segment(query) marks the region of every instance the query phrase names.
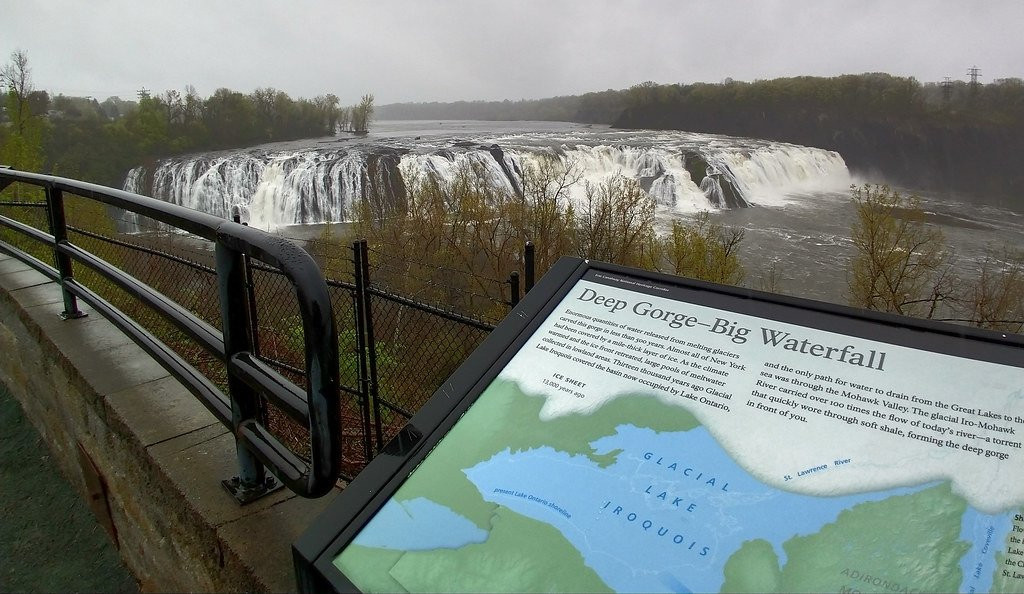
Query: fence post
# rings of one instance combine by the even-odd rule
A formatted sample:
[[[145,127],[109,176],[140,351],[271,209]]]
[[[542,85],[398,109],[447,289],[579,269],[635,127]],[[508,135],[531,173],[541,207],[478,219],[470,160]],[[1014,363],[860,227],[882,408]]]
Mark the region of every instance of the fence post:
[[[51,186],[46,186],[45,191],[50,231],[54,238],[54,245],[53,252],[56,266],[59,272],[60,282],[64,304],[64,311],[60,314],[63,319],[72,319],[84,317],[88,315],[78,308],[77,299],[65,286],[65,281],[73,278],[73,270],[71,257],[59,250],[60,244],[67,241],[67,230],[62,191]]]
[[[375,435],[378,453],[384,446],[378,387],[377,357],[372,308],[372,301],[370,291],[370,281],[368,243],[363,238],[360,242],[363,284],[365,301],[363,309],[365,320],[364,329],[366,333],[366,340],[368,359],[369,380],[368,385],[373,411]]]
[[[239,467],[239,475],[221,483],[242,506],[284,486],[272,475],[267,474],[264,466],[237,438],[240,426],[247,421],[256,420],[262,422],[265,415],[264,406],[261,399],[256,392],[233,374],[228,366],[228,393],[231,401],[232,429],[236,436],[236,451]],[[242,254],[231,249],[218,241],[215,250],[225,357],[225,362],[241,352],[252,352],[253,345],[250,325],[248,295],[245,284],[245,262]]]
[[[354,240],[351,247],[353,254],[353,268],[355,289],[353,296],[355,308],[357,358],[358,380],[364,440],[364,454],[368,463],[373,457],[373,451],[371,431],[370,392],[369,387],[370,382],[367,363],[366,318],[364,310],[365,304],[364,296],[366,284],[363,276],[364,270],[362,262],[364,255],[360,240]]]
[[[510,304],[513,308],[517,305],[520,299],[520,279],[518,271],[512,271],[507,282],[510,286]]]
[[[533,287],[535,283],[535,247],[532,241],[527,241],[525,245],[524,254],[524,261],[525,283],[524,292],[528,293]]]

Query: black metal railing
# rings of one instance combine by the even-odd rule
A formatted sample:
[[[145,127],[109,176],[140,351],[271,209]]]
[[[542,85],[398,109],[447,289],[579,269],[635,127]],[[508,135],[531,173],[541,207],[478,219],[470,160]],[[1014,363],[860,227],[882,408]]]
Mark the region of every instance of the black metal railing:
[[[259,417],[267,430],[302,460],[316,459],[309,416],[303,413],[299,387],[310,389],[303,325],[292,281],[276,266],[251,256],[251,250],[238,251],[203,228],[221,228],[226,221],[156,201],[157,206],[198,216],[205,234],[190,235],[161,217],[134,206],[123,212],[110,206],[122,205],[112,199],[100,202],[101,211],[84,216],[82,199],[70,194],[69,220],[64,223],[67,239],[55,250],[49,204],[40,191],[38,200],[24,194],[0,200],[0,236],[45,260],[65,252],[87,266],[69,274],[66,294],[74,300],[85,286],[135,322],[138,330],[122,323],[125,332],[154,349],[179,355],[167,364],[223,420],[232,420],[229,394],[239,394],[241,418]],[[534,249],[527,243],[521,258],[522,272],[512,270],[506,281],[393,255],[388,245],[369,246],[365,239],[349,243],[307,242],[305,247],[329,274],[326,285],[338,337],[337,381],[340,478],[352,479],[380,450],[533,285]],[[271,406],[261,410],[262,398],[249,385],[258,377],[279,388]],[[223,228],[279,246],[287,240],[248,230],[241,224]],[[124,198],[125,193],[62,179],[66,183]],[[223,330],[229,322],[235,338],[227,349]],[[39,261],[38,266],[58,281],[63,275]],[[222,280],[231,282],[231,293],[221,296]],[[150,205],[155,201],[135,195],[131,200]]]
[[[46,200],[23,200],[20,195],[0,206],[36,212],[46,209],[45,230],[0,213],[0,226],[29,241],[26,247],[0,240],[0,249],[22,260],[60,284],[64,301],[63,318],[82,317],[77,300],[84,300],[110,320],[149,353],[199,399],[235,436],[240,475],[223,482],[242,504],[280,486],[266,470],[297,494],[313,498],[329,492],[339,477],[342,457],[338,341],[330,293],[318,266],[306,252],[289,241],[218,217],[123,191],[64,178],[0,169],[0,191],[17,181],[30,187],[26,194],[41,191]],[[67,225],[65,194],[145,217],[210,242],[214,248],[213,267],[176,256]],[[132,249],[184,264],[201,273],[215,272],[219,304],[219,319],[210,321],[80,245],[89,241]],[[304,362],[290,369],[301,372],[305,390],[273,367],[260,354],[252,274],[255,269],[268,270],[288,281],[294,297],[297,323],[292,332],[300,336]],[[120,290],[158,314],[178,332],[221,360],[226,376],[222,382],[201,372],[165,342],[75,276],[75,262],[83,265],[104,283],[105,294]],[[302,455],[285,446],[268,427],[267,402],[308,432],[308,446]],[[52,256],[54,266],[42,261],[40,247]],[[76,235],[76,241],[69,240],[69,230]]]

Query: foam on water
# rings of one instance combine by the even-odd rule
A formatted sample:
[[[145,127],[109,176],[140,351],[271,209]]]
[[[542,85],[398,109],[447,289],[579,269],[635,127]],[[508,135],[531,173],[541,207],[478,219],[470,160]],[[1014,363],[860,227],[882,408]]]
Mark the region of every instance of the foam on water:
[[[487,135],[478,123],[466,123],[451,132],[414,128],[407,134],[390,129],[378,136],[344,143],[344,139],[303,146],[295,143],[226,152],[178,157],[161,161],[150,172],[138,166],[127,174],[124,189],[227,218],[236,206],[250,223],[261,228],[353,220],[356,206],[365,198],[369,178],[397,174],[407,181],[410,176],[427,176],[450,183],[461,169],[472,166],[497,190],[515,194],[521,191],[523,172],[548,158],[576,166],[582,180],[569,192],[572,200],[581,200],[586,194],[586,184],[599,185],[618,175],[638,180],[656,203],[659,212],[666,215],[693,213],[727,207],[721,184],[728,183],[751,205],[779,205],[805,199],[808,193],[845,190],[852,181],[843,159],[836,152],[782,143],[681,132],[616,131],[575,127],[560,130],[549,124],[530,129]],[[699,186],[686,168],[686,159],[697,156],[708,163],[709,174]],[[387,170],[391,164],[377,158],[386,152],[400,161],[396,171]]]

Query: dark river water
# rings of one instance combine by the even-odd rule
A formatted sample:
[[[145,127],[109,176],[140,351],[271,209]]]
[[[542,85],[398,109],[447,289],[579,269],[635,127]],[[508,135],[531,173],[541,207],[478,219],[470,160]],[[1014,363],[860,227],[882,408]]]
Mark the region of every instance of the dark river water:
[[[854,215],[849,186],[886,180],[852,177],[840,154],[820,149],[754,139],[682,132],[630,130],[556,122],[397,121],[376,123],[366,137],[344,135],[175,158],[158,163],[152,170],[136,168],[124,183],[126,189],[223,216],[238,207],[251,225],[298,239],[318,234],[324,223],[351,220],[354,205],[361,199],[368,163],[378,172],[390,167],[397,175],[431,175],[448,179],[468,163],[484,173],[493,184],[515,191],[521,170],[546,157],[576,164],[584,180],[596,184],[618,174],[641,180],[655,202],[659,229],[665,229],[673,219],[687,220],[707,209],[718,223],[746,229],[742,253],[748,285],[757,289],[762,272],[774,261],[781,275],[779,289],[786,293],[844,304],[848,265],[852,254],[850,228]],[[1024,247],[1024,199],[1014,205],[985,195],[952,197],[911,188],[897,188],[902,192],[920,195],[930,223],[941,228],[965,278],[973,275],[987,248]],[[735,188],[750,208],[727,208],[720,189],[727,185]],[[694,158],[707,165],[707,176],[700,184],[691,179]],[[583,183],[574,193],[582,196]]]
[[[741,227],[746,230],[742,253],[748,277],[748,285],[758,288],[756,282],[763,268],[775,261],[781,274],[781,290],[789,294],[839,303],[846,303],[845,290],[850,259],[854,253],[849,229],[856,216],[849,192],[794,195],[793,201],[783,206],[758,207],[714,212],[714,219],[726,225]],[[918,191],[929,223],[941,229],[950,248],[955,251],[961,276],[971,279],[988,248],[1001,249],[1005,244],[1020,249],[1024,244],[1024,214],[1003,207],[932,197],[925,191]],[[898,188],[903,193],[915,193],[914,189]]]

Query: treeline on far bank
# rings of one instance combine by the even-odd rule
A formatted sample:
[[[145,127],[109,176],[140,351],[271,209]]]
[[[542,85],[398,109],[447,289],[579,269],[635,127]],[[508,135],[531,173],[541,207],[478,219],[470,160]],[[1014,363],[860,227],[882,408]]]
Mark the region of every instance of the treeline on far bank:
[[[1019,78],[1001,79],[988,84],[971,85],[962,81],[923,84],[915,79],[878,73],[831,77],[796,77],[746,82],[727,80],[720,83],[669,84],[643,83],[628,89],[535,100],[492,102],[416,103],[381,106],[380,115],[386,119],[456,119],[565,121],[610,124],[619,128],[671,129],[762,138],[839,151],[852,171],[909,187],[1017,197],[1024,189],[1024,170],[1016,165],[1024,148],[1024,82]]]
[[[74,110],[51,112],[40,124],[43,128],[43,170],[65,176],[119,187],[130,168],[156,159],[183,153],[249,146],[267,142],[328,135],[336,128],[338,117],[338,98],[331,95],[309,99],[292,99],[286,93],[269,89],[261,89],[245,94],[224,88],[204,99],[190,89],[183,94],[172,90],[158,96],[140,95],[138,102],[123,113],[111,117],[95,101],[78,103]]]
[[[0,87],[4,92],[0,106],[0,163],[24,170],[49,173],[118,187],[130,168],[176,154],[245,147],[263,143],[333,135],[338,129],[365,132],[373,115],[373,96],[368,94],[356,106],[342,107],[338,97],[330,93],[310,99],[290,97],[287,93],[271,88],[259,88],[248,94],[221,87],[204,99],[189,85],[184,92],[169,90],[159,95],[140,90],[137,102],[111,97],[102,102],[90,97],[53,96],[32,86],[27,54],[15,51],[9,64],[0,68]]]
[[[756,137],[820,147],[840,152],[853,172],[882,176],[892,182],[915,187],[1016,196],[1024,190],[1024,171],[1017,165],[1024,146],[1024,81],[1018,78],[1004,79],[986,85],[955,82],[946,87],[938,84],[922,84],[914,79],[876,73],[825,78],[799,77],[749,83],[727,82],[721,84],[669,85],[644,84],[631,88],[628,106],[614,123],[617,127],[673,129]]]
[[[378,107],[379,118],[386,120],[470,120],[493,121],[558,121],[594,124],[610,124],[618,118],[626,106],[628,90],[610,90],[540,99],[531,99],[491,101],[422,102],[388,104]]]

